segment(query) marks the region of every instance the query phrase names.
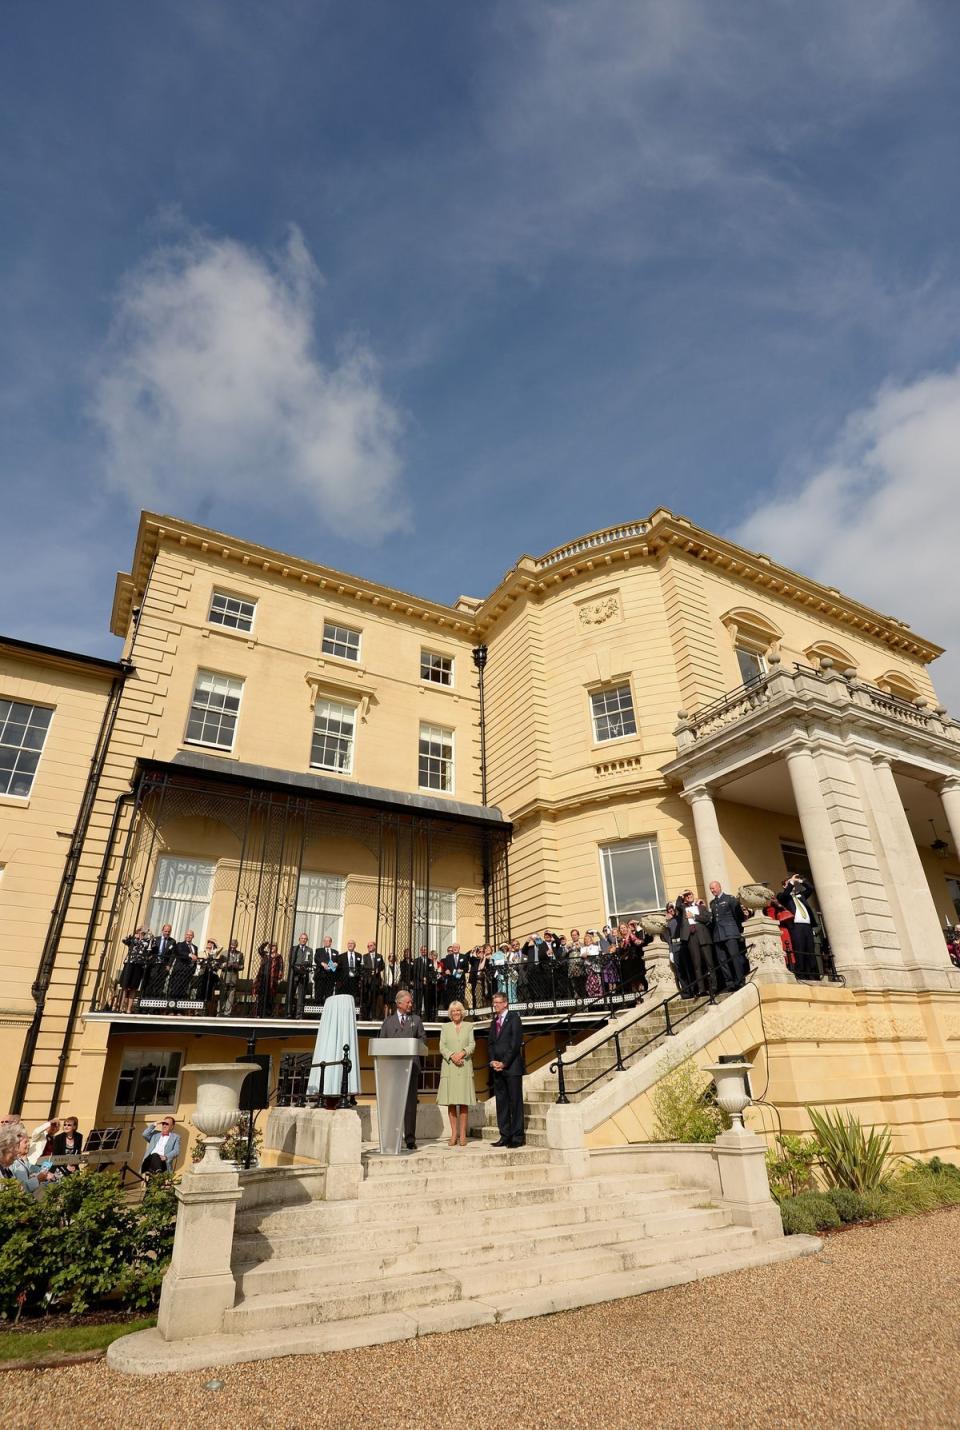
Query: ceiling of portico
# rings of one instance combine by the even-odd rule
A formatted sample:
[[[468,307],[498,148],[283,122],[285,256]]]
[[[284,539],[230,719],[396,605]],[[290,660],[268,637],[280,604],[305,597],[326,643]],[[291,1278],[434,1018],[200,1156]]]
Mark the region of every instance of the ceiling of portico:
[[[785,762],[781,760],[775,763],[741,776],[725,784],[715,792],[717,798],[778,813],[793,814],[795,810],[795,802]]]
[[[946,840],[953,846],[939,794],[927,784],[898,772],[895,777],[914,837],[919,847],[930,847],[935,837]],[[931,819],[936,827],[936,837],[931,826]]]

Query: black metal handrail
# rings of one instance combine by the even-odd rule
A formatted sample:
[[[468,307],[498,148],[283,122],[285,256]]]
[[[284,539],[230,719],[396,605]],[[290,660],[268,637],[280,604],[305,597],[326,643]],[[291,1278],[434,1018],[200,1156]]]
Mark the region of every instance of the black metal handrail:
[[[676,1028],[707,1006],[716,1003],[716,996],[712,990],[694,1001],[696,1006],[689,1008],[678,1017],[671,1017],[670,1004],[680,1001],[691,1002],[680,992],[670,995],[660,1003],[644,1009],[628,1022],[618,1025],[608,1036],[589,1048],[584,1049],[565,1062],[563,1051],[559,1052],[549,1071],[557,1074],[558,1084],[557,1104],[569,1104],[569,1099],[566,1094],[565,1078],[568,1068],[613,1042],[614,1062],[610,1067],[604,1068],[577,1091],[584,1092],[613,1071],[625,1071],[627,1062],[649,1047],[661,1037],[675,1035]],[[624,1054],[620,1042],[621,1035],[647,1017],[660,1012],[664,1014],[665,1026],[637,1047]]]
[[[336,1104],[336,1110],[347,1109],[351,1106],[349,1090],[349,1075],[352,1069],[349,1044],[344,1044],[342,1058],[337,1060],[313,1062],[301,1066],[285,1075],[280,1071],[276,1091],[276,1105],[304,1108],[309,1105],[318,1106],[325,1096],[324,1090],[326,1069],[342,1067],[339,1099]],[[320,1068],[319,1091],[313,1094],[308,1093],[310,1077],[316,1068]],[[288,1087],[282,1087],[286,1080]]]

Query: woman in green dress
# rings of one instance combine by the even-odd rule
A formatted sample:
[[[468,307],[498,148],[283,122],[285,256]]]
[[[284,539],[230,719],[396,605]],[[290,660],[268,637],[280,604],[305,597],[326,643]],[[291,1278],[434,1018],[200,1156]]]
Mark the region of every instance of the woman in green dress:
[[[473,1060],[475,1045],[474,1032],[464,1022],[465,1009],[461,1002],[453,1000],[448,1009],[450,1021],[442,1028],[439,1045],[442,1062],[441,1076],[437,1098],[438,1104],[447,1106],[451,1134],[448,1146],[467,1146],[467,1127],[469,1106],[475,1103]]]

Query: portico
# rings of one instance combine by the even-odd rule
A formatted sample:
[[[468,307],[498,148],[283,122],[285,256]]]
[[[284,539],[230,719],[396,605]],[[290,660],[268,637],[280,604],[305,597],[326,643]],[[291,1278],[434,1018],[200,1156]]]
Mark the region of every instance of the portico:
[[[947,826],[956,849],[960,826],[960,725],[941,708],[909,702],[834,669],[828,658],[816,669],[799,665],[789,670],[772,654],[764,677],[690,714],[682,713],[676,730],[677,756],[663,770],[668,781],[679,788],[691,807],[703,881],[715,878],[730,887],[721,801],[796,815],[838,970],[851,987],[886,989],[940,989],[960,987],[960,973],[947,960],[941,922],[918,843],[930,821]]]

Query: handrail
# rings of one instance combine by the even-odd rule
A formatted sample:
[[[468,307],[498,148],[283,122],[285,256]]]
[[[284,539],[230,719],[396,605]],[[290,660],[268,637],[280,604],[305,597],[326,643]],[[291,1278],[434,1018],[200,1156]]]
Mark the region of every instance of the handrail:
[[[350,1108],[349,1077],[352,1066],[349,1044],[344,1044],[342,1059],[316,1062],[310,1061],[309,1072],[305,1078],[302,1070],[291,1072],[288,1076],[289,1088],[284,1090],[284,1096],[288,1101],[280,1102],[280,1073],[275,1091],[277,1096],[277,1105],[304,1108],[308,1105],[307,1098],[313,1098],[316,1106],[324,1096],[325,1071],[329,1068],[342,1067],[340,1094],[335,1110]],[[319,1092],[315,1094],[309,1094],[307,1090],[312,1072],[320,1067]],[[296,1086],[299,1081],[301,1087]]]
[[[567,1069],[612,1042],[614,1046],[615,1060],[611,1067],[604,1068],[577,1091],[585,1091],[613,1071],[625,1071],[627,1062],[638,1054],[644,1051],[662,1036],[673,1036],[677,1027],[702,1009],[704,1005],[715,1004],[717,1000],[712,990],[695,1001],[697,1006],[690,1008],[678,1018],[671,1020],[670,1003],[678,1001],[692,1001],[679,992],[670,995],[661,1002],[643,1010],[629,1022],[618,1025],[606,1038],[575,1055],[565,1063],[563,1052],[559,1052],[556,1061],[550,1065],[550,1072],[558,1074],[558,1104],[569,1104],[569,1099],[566,1094],[565,1077]],[[648,1016],[663,1010],[666,1026],[630,1052],[623,1054],[620,1042],[621,1035]]]
[[[558,1037],[566,1025],[572,1027],[573,1017],[600,1011],[600,1006],[605,1004],[606,1012],[601,1026],[605,1025],[617,1010],[613,1006],[610,1000],[615,988],[611,984],[604,992],[588,1004],[572,1008],[554,1024],[545,1029],[540,1029],[527,1035],[523,1041],[524,1048],[529,1043],[553,1035],[555,1044],[555,1052],[559,1051],[556,1046]],[[525,1072],[530,1073],[554,1055],[545,1051],[531,1063],[525,1062]],[[638,994],[638,1001],[642,1004],[644,995]]]

